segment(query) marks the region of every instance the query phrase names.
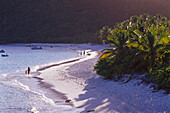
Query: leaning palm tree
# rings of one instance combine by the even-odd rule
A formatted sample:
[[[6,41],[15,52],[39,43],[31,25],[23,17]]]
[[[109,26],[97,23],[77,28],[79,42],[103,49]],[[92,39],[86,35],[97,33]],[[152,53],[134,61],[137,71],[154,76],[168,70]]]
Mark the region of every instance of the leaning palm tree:
[[[108,41],[111,47],[115,47],[111,49],[105,49],[102,51],[103,53],[100,58],[101,59],[107,57],[113,57],[117,55],[122,55],[122,56],[128,53],[128,49],[127,45],[128,39],[128,32],[127,30],[123,30],[118,28],[115,28],[115,29],[111,31],[109,36],[107,37],[108,39]]]

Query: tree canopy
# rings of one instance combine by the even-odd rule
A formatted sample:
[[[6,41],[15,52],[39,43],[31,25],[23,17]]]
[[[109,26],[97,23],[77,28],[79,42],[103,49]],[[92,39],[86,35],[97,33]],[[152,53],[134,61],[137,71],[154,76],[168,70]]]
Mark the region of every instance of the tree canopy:
[[[169,93],[170,85],[170,65],[169,67],[170,61],[170,20],[169,20],[165,17],[160,15],[154,16],[153,16],[146,14],[142,14],[144,15],[130,17],[130,19],[123,22],[119,23],[112,28],[108,28],[106,29],[110,29],[106,39],[112,48],[110,49],[105,49],[102,51],[103,53],[100,57],[100,59],[96,65],[94,67],[97,73],[106,77],[106,78],[113,79],[121,79],[123,74],[144,74],[148,73],[146,77],[147,78],[158,85],[154,87],[158,89],[164,89],[168,91]],[[101,29],[101,31],[105,32],[105,29]],[[106,36],[104,35],[100,35],[104,37]]]

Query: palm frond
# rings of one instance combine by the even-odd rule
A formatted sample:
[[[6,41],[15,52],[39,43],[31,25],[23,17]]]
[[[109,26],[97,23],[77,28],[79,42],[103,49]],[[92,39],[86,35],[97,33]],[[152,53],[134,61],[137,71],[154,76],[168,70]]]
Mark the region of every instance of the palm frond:
[[[170,43],[170,33],[163,33],[165,34],[161,34],[159,37],[158,45],[159,44],[166,44]]]
[[[137,29],[133,31],[135,32],[134,33],[139,37],[143,36],[143,32],[142,32]]]
[[[114,41],[116,40],[110,39],[107,41],[114,46],[118,47],[118,44]]]
[[[99,59],[103,59],[104,58],[113,56],[114,55],[110,52],[106,52],[102,54],[99,58]]]
[[[163,44],[159,44],[154,47],[154,51],[156,51],[161,48],[165,46]]]
[[[115,48],[111,49],[104,49],[99,53],[108,52],[114,52],[115,50]]]

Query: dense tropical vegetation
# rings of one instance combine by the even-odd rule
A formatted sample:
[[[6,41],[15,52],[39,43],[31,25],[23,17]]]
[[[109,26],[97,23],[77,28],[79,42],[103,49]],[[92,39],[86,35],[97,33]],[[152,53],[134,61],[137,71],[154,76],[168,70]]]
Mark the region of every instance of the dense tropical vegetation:
[[[154,83],[153,87],[158,90],[165,89],[167,93],[170,93],[170,36],[170,21],[166,17],[159,15],[153,16],[146,14],[142,14],[144,15],[130,17],[130,19],[125,21],[118,24],[112,28],[110,28],[107,26],[100,30],[100,39],[102,39],[106,42],[109,43],[112,48],[110,49],[105,49],[102,51],[103,53],[100,57],[98,62],[94,68],[98,74],[103,75],[106,79],[121,80],[125,74],[131,74],[128,80],[132,79],[134,74],[139,74],[137,75],[146,74],[142,79],[144,83]]]

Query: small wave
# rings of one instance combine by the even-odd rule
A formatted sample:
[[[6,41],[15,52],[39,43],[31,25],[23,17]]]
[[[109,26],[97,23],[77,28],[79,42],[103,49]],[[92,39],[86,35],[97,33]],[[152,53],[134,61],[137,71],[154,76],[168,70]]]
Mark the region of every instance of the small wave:
[[[16,72],[19,72],[21,70],[16,70]]]
[[[42,100],[46,101],[45,102],[50,104],[51,105],[55,106],[56,105],[52,99],[46,97],[44,94],[30,89],[29,86],[25,85],[22,83],[16,80],[14,80],[16,84],[17,82],[18,86],[24,90],[26,90],[38,95],[42,97]]]
[[[38,110],[34,107],[32,107],[31,111],[34,113],[39,113],[39,111],[36,111]]]
[[[31,71],[35,72],[35,71],[39,69],[42,65],[37,65],[33,67],[32,67]]]
[[[2,74],[3,77],[6,77],[8,75],[6,74]]]

